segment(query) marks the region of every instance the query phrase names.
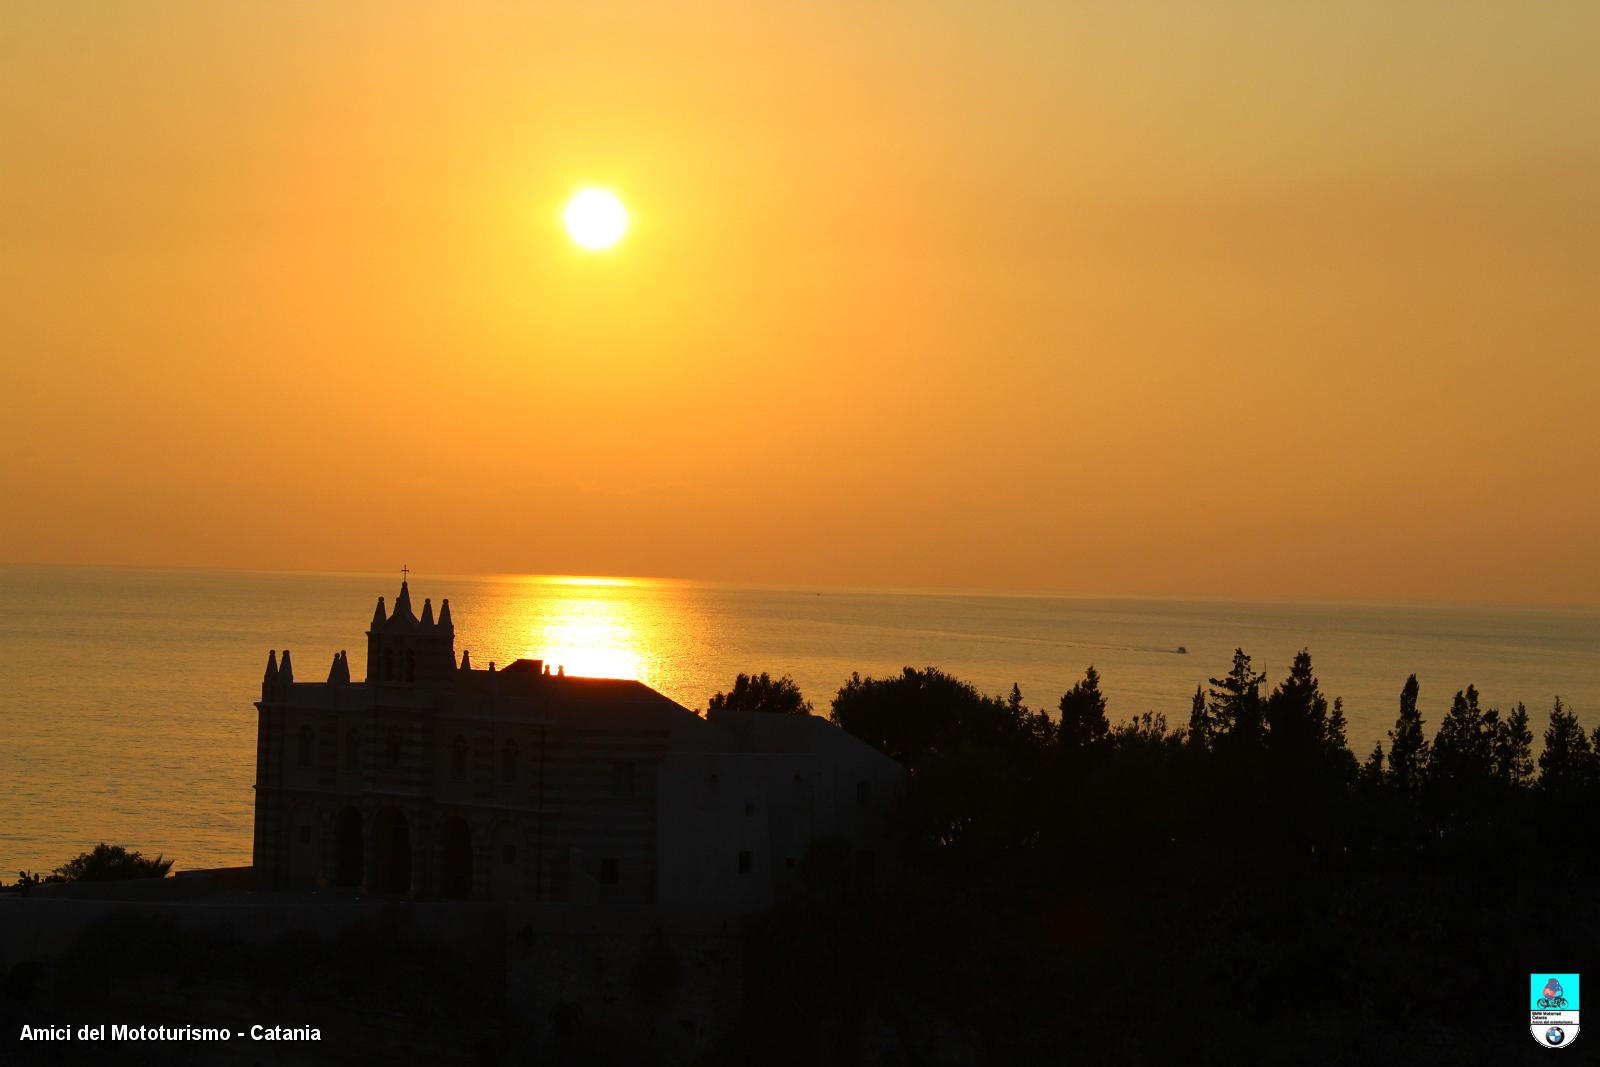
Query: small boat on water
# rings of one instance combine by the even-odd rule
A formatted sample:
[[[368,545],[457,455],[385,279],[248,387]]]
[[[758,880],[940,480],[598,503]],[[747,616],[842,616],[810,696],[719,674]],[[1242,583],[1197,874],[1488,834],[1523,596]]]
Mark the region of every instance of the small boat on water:
[[[1177,654],[1187,654],[1188,652],[1186,646],[1179,645],[1175,650]]]

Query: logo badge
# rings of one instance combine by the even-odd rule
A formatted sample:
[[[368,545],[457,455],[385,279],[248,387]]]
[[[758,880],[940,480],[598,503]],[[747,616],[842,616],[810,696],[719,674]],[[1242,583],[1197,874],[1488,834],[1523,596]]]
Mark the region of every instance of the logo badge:
[[[1573,973],[1540,972],[1530,975],[1530,1029],[1536,1041],[1548,1048],[1563,1048],[1575,1042],[1579,1029],[1579,974]]]

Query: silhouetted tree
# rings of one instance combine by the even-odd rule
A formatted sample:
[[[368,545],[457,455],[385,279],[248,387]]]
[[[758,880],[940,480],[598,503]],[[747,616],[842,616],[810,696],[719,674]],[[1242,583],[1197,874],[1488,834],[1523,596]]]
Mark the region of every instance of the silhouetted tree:
[[[1197,685],[1192,701],[1187,734],[1187,743],[1192,747],[1203,750],[1210,747],[1214,738],[1214,726],[1204,688]]]
[[[1451,708],[1442,722],[1433,742],[1429,768],[1430,779],[1443,783],[1477,783],[1494,778],[1494,740],[1498,714],[1491,719],[1480,709],[1479,695],[1474,686],[1469,685],[1464,691],[1458,691],[1453,700]]]
[[[1023,727],[1023,732],[1034,745],[1043,749],[1053,743],[1057,736],[1057,726],[1044,711],[1033,712],[1025,704],[1018,684],[1014,682],[1006,702],[1007,712]]]
[[[974,687],[932,667],[919,670],[907,666],[899,676],[877,679],[854,674],[833,700],[831,721],[914,771],[927,754],[963,745],[983,746],[1029,739],[1028,725],[1001,700],[980,694]]]
[[[1496,776],[1502,781],[1514,787],[1531,780],[1534,765],[1531,749],[1532,735],[1529,725],[1529,718],[1525,705],[1519,701],[1514,710],[1500,723],[1494,739],[1494,759]]]
[[[925,753],[907,793],[907,823],[915,846],[941,851],[946,859],[991,872],[1008,857],[1028,849],[1036,837],[1038,806],[1030,804],[1030,781],[1015,755],[1002,746],[955,745]]]
[[[1327,720],[1321,747],[1322,755],[1336,775],[1346,781],[1353,780],[1358,770],[1358,761],[1348,744],[1346,719],[1343,709],[1342,697],[1335,697]]]
[[[1259,689],[1266,676],[1252,671],[1251,658],[1240,648],[1235,651],[1232,668],[1226,678],[1210,678],[1209,714],[1218,740],[1236,748],[1253,749],[1261,747],[1263,740],[1262,703]]]
[[[1363,791],[1369,794],[1377,794],[1384,784],[1384,762],[1385,758],[1382,742],[1379,740],[1361,768],[1358,779],[1358,783]]]
[[[1328,726],[1328,701],[1321,691],[1312,670],[1311,658],[1308,650],[1302,649],[1294,658],[1287,678],[1270,695],[1264,703],[1265,744],[1273,751],[1294,754],[1306,754],[1323,747]]]
[[[1163,713],[1147,711],[1139,715],[1108,729],[1107,739],[1112,746],[1120,749],[1143,748],[1177,748],[1184,740],[1182,732],[1168,730],[1168,721]]]
[[[1478,691],[1471,684],[1463,691],[1458,691],[1434,738],[1431,749],[1426,791],[1435,818],[1461,831],[1485,812],[1497,786],[1495,758],[1495,740],[1499,727],[1498,712],[1481,710]]]
[[[712,712],[721,710],[799,715],[812,714],[812,705],[806,701],[794,680],[788,674],[774,680],[766,671],[758,675],[738,674],[731,692],[714,694],[709,700],[708,710]]]
[[[1085,748],[1105,739],[1111,727],[1106,716],[1107,702],[1100,689],[1100,677],[1092,664],[1085,672],[1085,676],[1062,696],[1059,703],[1060,713],[1057,738],[1062,746],[1071,749]]]
[[[1408,678],[1401,692],[1399,712],[1394,728],[1387,733],[1390,741],[1389,764],[1389,777],[1398,793],[1405,798],[1414,797],[1421,791],[1430,757],[1429,745],[1423,732],[1424,721],[1418,711],[1419,686],[1416,675],[1412,674]]]
[[[1541,789],[1556,795],[1570,794],[1594,785],[1597,777],[1595,745],[1585,734],[1574,713],[1557,696],[1544,735],[1544,749],[1537,760],[1541,773],[1539,783]]]
[[[166,876],[175,861],[161,857],[147,858],[137,851],[130,851],[122,846],[111,846],[101,842],[93,850],[78,855],[55,869],[56,878],[49,879],[69,882],[86,881],[103,881]]]

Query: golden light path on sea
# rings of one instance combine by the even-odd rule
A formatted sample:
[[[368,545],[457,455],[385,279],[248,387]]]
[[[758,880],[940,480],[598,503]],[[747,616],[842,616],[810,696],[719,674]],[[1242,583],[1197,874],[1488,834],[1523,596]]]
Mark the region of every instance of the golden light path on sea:
[[[649,682],[655,673],[651,668],[664,644],[653,623],[654,614],[642,608],[638,600],[617,594],[654,584],[645,580],[607,577],[531,576],[521,580],[538,588],[540,608],[513,623],[518,629],[501,647],[516,648],[523,657],[542,660],[552,669],[578,676],[633,679]]]

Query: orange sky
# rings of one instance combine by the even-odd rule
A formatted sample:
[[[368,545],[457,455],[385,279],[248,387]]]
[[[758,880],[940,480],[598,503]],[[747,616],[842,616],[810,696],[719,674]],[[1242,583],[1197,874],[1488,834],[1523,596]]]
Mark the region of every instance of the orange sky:
[[[1600,6],[1592,4],[1286,4],[194,4],[9,4],[0,18],[0,455],[0,559],[330,569],[652,574],[770,582],[1045,589],[1092,592],[1599,602],[1596,398],[1600,393]],[[584,183],[609,185],[629,204],[634,228],[613,254],[580,253],[558,227],[562,201]]]

